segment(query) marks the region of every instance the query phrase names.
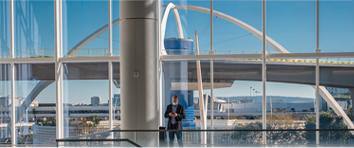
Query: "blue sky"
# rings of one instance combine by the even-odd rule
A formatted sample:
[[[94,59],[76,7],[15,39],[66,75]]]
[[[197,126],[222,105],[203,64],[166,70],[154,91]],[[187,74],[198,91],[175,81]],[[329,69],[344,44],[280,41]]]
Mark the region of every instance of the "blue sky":
[[[315,0],[294,1],[290,0],[281,1],[277,0],[267,0],[267,34],[292,52],[313,52],[315,48]],[[53,1],[36,0],[34,1],[22,1],[16,2],[16,55],[21,57],[36,56],[54,56],[54,34]],[[320,44],[322,52],[354,52],[354,0],[345,0],[337,1],[327,0],[321,2],[321,13]],[[77,43],[85,37],[107,23],[107,2],[100,0],[92,0],[88,2],[64,0],[63,12],[64,48],[65,53]],[[219,18],[214,18],[214,48],[217,53],[260,53],[261,41],[243,29]],[[257,0],[214,0],[214,9],[235,17],[261,30],[261,1]],[[200,46],[203,52],[207,53],[209,46],[209,15],[188,11],[180,11],[184,29],[184,33],[187,38],[194,38],[194,32],[198,32],[200,39]],[[100,96],[107,101],[107,81],[74,81],[64,84],[73,90],[66,89],[66,96],[68,100],[72,98],[72,103],[87,100],[92,96]],[[312,86],[289,84],[269,83],[268,94],[290,96],[313,97],[314,92]],[[1,48],[0,57],[5,57],[8,53],[8,23],[8,17],[6,5],[8,1],[0,0],[0,16]],[[248,95],[251,86],[260,90],[261,86],[259,82],[236,81],[234,87],[217,90],[216,95]],[[90,54],[103,55],[102,49],[109,47],[107,32],[103,34],[83,48],[94,48],[93,52],[84,49],[80,54],[85,55]],[[45,102],[54,102],[54,86],[52,85],[38,96]],[[174,0],[174,4],[185,4],[209,7],[209,0],[184,0],[180,1]],[[172,13],[167,28],[166,37],[177,37],[176,27]],[[114,53],[118,55],[119,39],[118,26],[113,29],[113,44],[116,49]],[[22,89],[18,95],[23,96],[30,90],[33,84],[32,82],[23,82],[18,89]],[[119,2],[113,1],[113,18],[119,18]],[[5,83],[1,82],[0,91],[5,90]],[[171,1],[164,0],[164,5]]]

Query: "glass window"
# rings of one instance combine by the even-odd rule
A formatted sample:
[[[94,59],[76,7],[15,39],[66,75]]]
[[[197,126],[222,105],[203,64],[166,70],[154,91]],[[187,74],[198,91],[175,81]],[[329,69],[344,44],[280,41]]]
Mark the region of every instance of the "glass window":
[[[55,146],[56,132],[56,98],[55,94],[54,69],[54,64],[16,64],[16,122],[17,144],[35,144],[39,145],[42,144]]]
[[[319,90],[323,92],[328,92],[327,95],[321,96],[320,107],[320,129],[348,129],[348,127],[345,123],[345,119],[342,115],[338,114],[338,109],[343,110],[345,115],[349,118],[350,122],[354,120],[353,104],[354,94],[353,90],[354,80],[351,73],[354,73],[353,62],[353,58],[324,58],[320,60],[320,85],[324,86]],[[340,143],[343,145],[349,144],[353,136],[349,131],[320,131],[320,140],[321,144]],[[315,125],[313,120],[308,126],[314,127]],[[332,104],[331,101],[325,101],[331,98],[335,99]],[[334,107],[335,104],[337,104],[338,108]],[[309,137],[313,139],[315,137]]]
[[[9,1],[3,0],[1,1],[0,2],[0,33],[1,31],[0,40],[0,58],[6,57],[9,55],[10,41],[9,42],[10,36],[10,30],[9,23],[10,25],[9,17],[10,19],[9,12]]]
[[[121,118],[121,104],[120,87],[120,64],[117,62],[112,64],[113,68],[113,88],[112,86],[113,92],[112,104],[113,108],[113,129],[119,129],[120,127],[120,123],[119,125]]]
[[[109,122],[108,94],[108,90],[109,86],[108,81],[108,63],[65,63],[64,66],[64,111],[64,137],[70,137],[88,135],[99,132],[109,129]]]
[[[314,129],[314,127],[308,126],[315,118],[315,80],[316,82],[315,73],[315,59],[298,59],[276,58],[267,59],[267,72],[266,95],[266,121],[267,129],[277,130],[278,129]],[[270,144],[308,144],[314,142],[312,139],[307,139],[307,137],[315,136],[315,132],[311,131],[269,131],[267,134],[267,142]],[[296,141],[294,137],[297,137]]]
[[[215,121],[215,128],[240,129],[260,129],[261,109],[262,88],[259,80],[261,79],[260,66],[259,64],[246,64],[233,61],[214,61],[214,76],[215,102],[216,106],[218,107],[215,113],[217,115]]]
[[[199,101],[200,99],[198,87],[198,83],[196,65],[196,61],[163,61],[163,67],[162,96],[162,105],[163,121],[163,125],[167,126],[167,118],[164,117],[164,114],[168,105],[172,103],[172,96],[177,96],[179,104],[183,106],[185,110],[185,118],[182,123],[183,129],[200,129],[202,125],[201,126],[202,119],[200,111]],[[203,86],[203,94],[205,110],[204,112],[210,112],[210,108],[207,109],[206,106],[210,107],[210,91],[209,93],[210,85],[210,70],[209,61],[201,61],[201,65]],[[210,117],[210,114],[207,114],[207,117]],[[209,124],[208,122],[205,123]]]
[[[108,35],[108,30],[107,26],[108,22],[108,1],[98,1],[94,0],[85,2],[74,0],[63,0],[63,33],[64,55],[69,57],[82,56],[103,56],[107,55],[108,51],[108,42],[109,44]]]
[[[311,52],[315,52],[316,30],[315,26],[316,21],[315,16],[316,9],[315,1],[311,0],[307,1],[291,1],[287,0],[285,1],[267,1],[266,28],[267,35],[277,42],[283,47],[290,52],[298,53]],[[268,45],[268,51],[272,53],[282,53],[274,46]]]
[[[354,36],[354,1],[320,1],[320,47],[322,52],[354,52],[354,44],[353,40]]]
[[[222,1],[213,1],[214,5],[213,4],[215,16],[213,19],[214,27],[214,47],[216,54],[248,54],[261,53],[261,41],[262,39],[260,35],[262,22],[261,18],[262,16],[262,0],[243,1],[245,0],[224,0]],[[250,31],[252,27],[256,31],[254,32]]]
[[[54,1],[47,1],[31,0],[26,1],[15,1],[15,51],[16,57],[54,57]]]
[[[260,82],[261,78],[261,66],[255,62],[249,61],[245,62],[222,60],[218,60],[214,62],[214,93],[215,97],[214,108],[214,129],[254,130],[258,130],[262,128],[262,120],[261,122],[262,114],[262,83]],[[219,132],[215,132],[214,139],[216,141],[231,141],[237,144],[258,144],[262,142],[261,136],[262,132],[238,131],[227,133],[223,135],[215,135]]]
[[[10,65],[4,64],[0,64],[0,144],[10,144],[11,142],[11,108],[10,89],[10,84],[9,80],[10,76]]]
[[[113,27],[112,38],[113,54],[114,56],[118,56],[120,55],[120,51],[119,46],[120,46],[119,23],[119,10],[120,0],[112,0],[112,13]]]

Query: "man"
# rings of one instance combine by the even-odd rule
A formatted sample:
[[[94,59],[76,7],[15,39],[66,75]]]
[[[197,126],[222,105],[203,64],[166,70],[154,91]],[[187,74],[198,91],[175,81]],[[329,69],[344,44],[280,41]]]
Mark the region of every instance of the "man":
[[[180,131],[182,128],[182,119],[186,118],[185,117],[184,109],[182,105],[179,104],[177,96],[172,96],[172,103],[166,107],[165,118],[168,118],[168,124],[167,128],[169,131],[169,142],[171,147],[173,143],[175,135],[176,135],[179,146],[182,146],[182,131]]]

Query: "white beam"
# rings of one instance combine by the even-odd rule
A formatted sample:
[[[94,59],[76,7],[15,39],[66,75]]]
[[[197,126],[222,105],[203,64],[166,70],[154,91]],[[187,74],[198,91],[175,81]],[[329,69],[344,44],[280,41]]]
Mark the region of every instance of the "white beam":
[[[200,122],[201,128],[202,130],[206,130],[207,128],[206,115],[205,108],[203,88],[202,79],[201,67],[200,60],[197,60],[196,62],[197,78],[198,86],[199,102],[200,120],[201,124]],[[202,132],[204,133],[201,133],[201,144],[206,144],[207,142],[207,137],[206,132]],[[196,55],[200,54],[199,53],[199,42],[198,35],[199,34],[195,33],[195,41],[197,50]]]

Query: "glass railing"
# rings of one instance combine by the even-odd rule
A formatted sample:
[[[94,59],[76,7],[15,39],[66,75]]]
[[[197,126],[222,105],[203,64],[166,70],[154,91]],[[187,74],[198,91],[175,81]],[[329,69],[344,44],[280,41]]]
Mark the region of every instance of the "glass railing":
[[[106,138],[104,139],[58,139],[57,142],[57,146],[72,147],[110,147],[108,146],[115,147],[142,147],[129,139],[116,139]]]
[[[354,146],[354,129],[322,129],[318,130],[312,129],[278,129],[260,130],[254,129],[250,130],[246,129],[239,130],[235,130],[181,130],[177,131],[173,130],[116,130],[98,133],[81,137],[75,137],[57,140],[57,144],[61,146],[119,146],[134,147],[138,146],[149,147],[174,147],[178,146],[195,147],[203,146],[212,147],[259,146]],[[169,134],[172,132],[180,132],[182,138],[179,140],[175,137],[174,141],[169,141]],[[320,136],[320,141],[319,145],[316,144],[316,131],[318,131]],[[266,138],[262,137],[266,134]]]

